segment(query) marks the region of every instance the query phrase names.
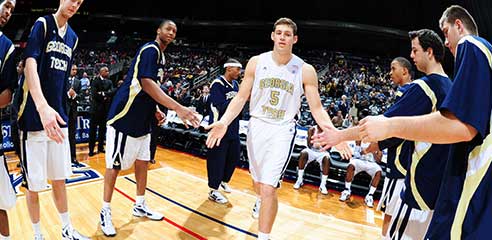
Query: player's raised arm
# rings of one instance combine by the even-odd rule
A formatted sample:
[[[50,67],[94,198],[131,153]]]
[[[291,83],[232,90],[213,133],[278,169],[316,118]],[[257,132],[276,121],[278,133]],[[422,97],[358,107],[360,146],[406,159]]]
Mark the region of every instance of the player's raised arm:
[[[338,130],[335,129],[327,112],[322,107],[320,98],[318,90],[318,82],[316,72],[314,68],[309,64],[303,64],[303,83],[305,95],[309,105],[312,114],[318,125],[319,125],[323,132],[326,132],[329,136],[333,136],[335,139],[339,139],[335,136],[338,134]],[[336,149],[340,150],[340,152],[343,158],[349,159],[352,153],[350,149],[346,143],[342,142],[334,142],[331,146],[337,145]]]
[[[462,122],[451,112],[443,111],[415,117],[396,117],[392,118],[376,117],[370,117],[361,121],[361,128],[362,126],[361,136],[364,140],[371,141],[375,141],[385,139],[391,137],[396,137],[416,141],[426,141],[434,143],[443,144],[469,141],[475,137],[477,130],[472,126]]]

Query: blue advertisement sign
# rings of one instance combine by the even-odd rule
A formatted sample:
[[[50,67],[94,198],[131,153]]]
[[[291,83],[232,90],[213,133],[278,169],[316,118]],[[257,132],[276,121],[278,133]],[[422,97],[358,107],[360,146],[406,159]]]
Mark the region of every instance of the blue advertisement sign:
[[[76,133],[75,137],[77,143],[83,143],[88,142],[89,137],[90,119],[88,114],[84,114],[77,117]],[[14,150],[14,144],[12,140],[12,128],[10,122],[11,121],[3,121],[2,124],[3,146],[4,151],[10,151]]]

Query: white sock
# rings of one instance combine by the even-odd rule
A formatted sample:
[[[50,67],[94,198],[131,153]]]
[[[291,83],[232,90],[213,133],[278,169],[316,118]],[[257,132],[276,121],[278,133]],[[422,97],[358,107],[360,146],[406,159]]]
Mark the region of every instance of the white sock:
[[[69,213],[67,212],[63,213],[59,213],[60,218],[62,222],[62,228],[64,228],[69,225],[71,225]]]
[[[258,238],[256,239],[261,240],[269,240],[269,233],[265,233],[259,232],[258,234]]]
[[[34,233],[36,235],[40,235],[42,234],[41,230],[41,226],[39,221],[38,223],[32,224]]]
[[[145,199],[144,196],[144,195],[140,196],[136,196],[136,204],[138,205],[139,204],[143,204]]]
[[[107,202],[103,201],[103,203],[102,208],[105,209],[110,209],[110,202]]]
[[[0,239],[3,240],[9,240],[12,238],[9,236],[3,236],[0,232]]]
[[[373,195],[376,189],[376,187],[370,186],[369,194],[372,195]]]
[[[328,178],[328,175],[322,175],[321,182],[321,186],[325,186]]]
[[[350,191],[351,186],[351,182],[345,182],[345,188]]]
[[[300,168],[298,171],[298,180],[302,180],[303,179],[304,169],[301,170]]]

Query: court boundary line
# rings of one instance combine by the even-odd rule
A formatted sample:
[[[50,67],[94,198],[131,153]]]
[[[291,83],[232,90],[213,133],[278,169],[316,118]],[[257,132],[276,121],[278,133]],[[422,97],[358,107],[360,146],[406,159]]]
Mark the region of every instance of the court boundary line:
[[[258,236],[255,234],[214,218],[198,211],[189,207],[170,198],[148,187],[147,186],[146,190],[159,197],[180,207],[198,215],[222,225],[251,236],[256,237]],[[305,213],[312,216],[321,217],[326,219],[330,221],[339,221],[339,222],[357,226],[362,228],[362,232],[365,229],[379,231],[380,228],[373,226],[352,222],[334,217],[333,215],[327,215],[320,213],[316,213],[306,210],[294,207],[283,203],[278,203],[285,207]],[[174,168],[168,166],[152,170],[159,171],[166,171],[170,170],[179,173],[197,180],[202,182],[206,182],[206,180],[192,174],[178,170]],[[234,189],[233,192],[242,194],[256,199],[256,197],[251,194],[240,191]],[[128,176],[123,177],[128,181],[136,185],[136,181],[128,177],[132,174],[128,174]]]
[[[350,224],[355,225],[361,227],[366,227],[371,228],[375,230],[380,230],[380,228],[375,226],[366,225],[345,220],[341,219],[338,218],[332,215],[328,215],[321,213],[316,213],[303,209],[291,206],[281,202],[279,202],[279,205],[283,205],[285,207],[296,210],[315,216],[320,216],[328,219],[329,220],[341,221],[341,222]],[[178,170],[174,168],[168,166],[163,168],[155,169],[156,170],[169,170],[177,172],[193,178],[198,180],[202,182],[206,182],[206,180],[192,174]],[[232,191],[235,193],[239,193],[253,198],[256,199],[256,196],[255,196],[251,194],[234,189]]]
[[[196,233],[177,223],[166,217],[160,221],[165,221],[169,224],[172,225],[182,231],[200,240],[204,240],[208,239]],[[103,185],[104,183],[104,175],[103,178],[83,183],[67,186],[66,187],[67,190],[72,189],[93,185],[97,183],[102,182]],[[133,202],[135,202],[135,200],[127,194],[115,186],[114,190]],[[52,188],[38,193],[38,195],[45,195],[52,192]],[[129,176],[134,175],[134,173],[130,173],[128,174],[122,175],[117,177],[117,179],[120,178],[126,178]],[[24,195],[18,196],[16,198],[16,206],[17,204],[17,200],[20,199],[27,197],[25,193]],[[158,168],[149,170],[147,171],[149,172],[162,168]]]
[[[259,236],[256,234],[240,228],[217,219],[189,207],[170,198],[165,196],[162,194],[146,186],[146,190],[161,198],[178,206],[184,209],[203,217],[207,219],[227,227],[237,231],[248,235],[256,238]],[[136,181],[127,177],[124,178],[136,185]]]
[[[176,149],[166,147],[158,144],[158,147],[162,149],[186,155],[206,161],[206,157],[204,157]],[[304,183],[304,185],[313,189],[319,189],[319,186],[309,183]],[[354,195],[351,195],[351,198],[355,198],[363,201],[365,197],[360,195]],[[236,166],[235,169],[241,170],[244,171],[249,172],[249,168],[244,168],[240,166]],[[295,183],[295,180],[288,179],[284,177],[281,182],[284,182]],[[328,189],[329,192],[334,192],[339,194],[343,191],[339,191],[335,189]],[[335,180],[328,178],[327,182],[328,181],[334,183],[340,180]],[[379,201],[380,200],[376,200],[373,202],[378,203]]]
[[[200,240],[204,240],[208,239],[204,237],[181,225],[173,221],[166,217],[164,217],[163,220],[159,220],[161,221],[165,221],[170,224],[174,226],[180,230]],[[135,199],[131,197],[123,191],[116,187],[115,186],[114,190],[122,195],[134,203],[135,203]]]

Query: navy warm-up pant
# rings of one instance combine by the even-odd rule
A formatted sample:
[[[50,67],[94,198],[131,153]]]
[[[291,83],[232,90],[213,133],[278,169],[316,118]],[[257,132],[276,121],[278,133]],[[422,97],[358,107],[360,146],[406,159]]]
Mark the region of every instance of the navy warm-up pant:
[[[207,157],[208,186],[213,189],[218,189],[221,182],[229,182],[232,176],[237,163],[240,157],[240,142],[239,138],[235,139],[222,139],[220,145],[208,150]]]

